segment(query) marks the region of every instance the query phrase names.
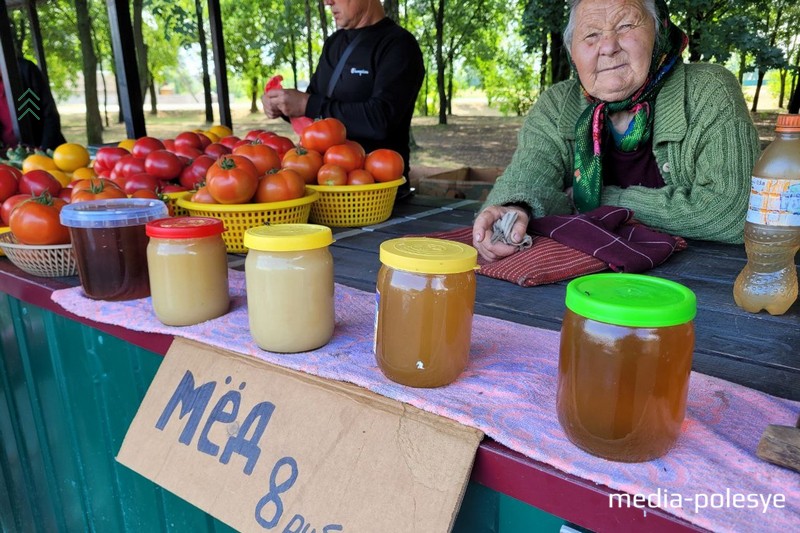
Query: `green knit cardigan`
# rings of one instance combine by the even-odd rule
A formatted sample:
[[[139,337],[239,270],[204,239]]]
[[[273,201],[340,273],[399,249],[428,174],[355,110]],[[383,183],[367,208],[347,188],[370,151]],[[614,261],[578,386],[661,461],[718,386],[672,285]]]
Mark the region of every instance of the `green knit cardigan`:
[[[734,243],[743,242],[743,229],[750,188],[751,172],[760,151],[759,138],[743,98],[741,87],[733,74],[722,66],[713,64],[678,64],[661,90],[655,102],[653,152],[666,186],[660,188],[604,186],[600,203],[630,208],[637,219],[650,226],[672,234],[697,239]],[[571,204],[564,190],[572,185],[574,167],[575,123],[587,104],[577,80],[568,80],[555,85],[543,93],[530,112],[518,134],[518,145],[511,162],[488,195],[485,206],[521,203],[528,205],[534,217],[572,212]]]

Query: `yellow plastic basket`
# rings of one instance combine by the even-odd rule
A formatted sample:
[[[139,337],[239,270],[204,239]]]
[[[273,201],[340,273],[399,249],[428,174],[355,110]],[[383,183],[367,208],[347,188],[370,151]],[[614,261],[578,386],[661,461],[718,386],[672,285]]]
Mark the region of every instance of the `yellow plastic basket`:
[[[0,236],[1,236],[5,233],[9,232],[10,230],[10,228],[6,226],[0,226]],[[0,249],[0,257],[6,256],[5,255],[5,254],[1,247]]]
[[[391,215],[398,187],[407,181],[402,177],[397,180],[387,182],[364,185],[348,185],[338,186],[309,185],[307,186],[319,192],[320,199],[311,206],[310,222],[335,227],[343,227],[364,226],[386,221]]]
[[[190,213],[183,207],[177,205],[177,200],[186,196],[187,196],[187,193],[183,191],[178,191],[180,192],[164,193],[164,195],[167,199],[167,205],[170,210],[171,216],[186,216]],[[189,198],[191,195],[189,193]]]
[[[14,265],[31,275],[43,277],[57,277],[77,275],[77,264],[73,252],[71,244],[57,245],[29,245],[19,244],[13,234],[9,232],[0,233],[0,248]]]
[[[319,193],[307,187],[304,197],[281,202],[238,204],[209,204],[190,202],[191,193],[186,193],[176,201],[177,206],[186,210],[190,216],[212,217],[222,220],[226,229],[222,235],[229,253],[244,253],[248,250],[243,243],[243,236],[246,230],[250,228],[268,224],[303,223],[308,222],[311,206],[319,197]]]

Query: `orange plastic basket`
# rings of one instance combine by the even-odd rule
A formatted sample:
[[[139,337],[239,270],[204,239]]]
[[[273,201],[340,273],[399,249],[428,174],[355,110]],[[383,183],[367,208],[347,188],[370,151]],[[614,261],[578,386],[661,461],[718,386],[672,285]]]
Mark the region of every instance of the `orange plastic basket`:
[[[398,187],[407,181],[402,177],[397,180],[387,182],[364,185],[345,185],[339,186],[307,185],[320,193],[320,199],[311,206],[310,222],[335,227],[345,227],[362,226],[379,223],[388,219],[391,215]]]
[[[226,229],[222,236],[229,253],[244,253],[248,250],[243,243],[243,236],[246,230],[250,228],[265,225],[292,223],[308,223],[311,206],[319,197],[319,193],[306,186],[305,197],[281,202],[238,204],[210,204],[190,202],[191,193],[186,193],[176,201],[176,205],[186,210],[190,216],[212,217],[222,220]]]
[[[71,244],[57,245],[29,245],[19,244],[13,234],[9,232],[2,232],[0,236],[0,248],[12,263],[22,270],[32,275],[42,277],[57,277],[77,275],[77,264],[73,252]]]

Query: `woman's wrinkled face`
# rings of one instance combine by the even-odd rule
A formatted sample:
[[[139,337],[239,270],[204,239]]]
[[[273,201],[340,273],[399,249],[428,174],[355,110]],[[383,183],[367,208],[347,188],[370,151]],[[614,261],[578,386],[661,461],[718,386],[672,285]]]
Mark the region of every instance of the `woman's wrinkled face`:
[[[653,19],[642,6],[641,0],[583,0],[575,10],[575,27],[571,47],[571,55],[582,85],[593,97],[606,101],[619,101],[627,98],[643,85],[648,75],[655,38],[655,28]]]

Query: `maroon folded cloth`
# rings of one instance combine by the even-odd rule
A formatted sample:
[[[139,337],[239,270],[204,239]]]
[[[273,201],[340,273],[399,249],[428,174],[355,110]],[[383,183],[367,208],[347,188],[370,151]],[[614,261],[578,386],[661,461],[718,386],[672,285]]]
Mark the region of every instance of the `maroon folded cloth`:
[[[586,214],[561,217],[550,216],[535,220],[551,219],[542,226],[546,229],[551,225],[554,238],[534,234],[532,247],[491,263],[479,257],[479,274],[527,287],[557,282],[608,269],[629,272],[642,272],[662,262],[674,252],[686,249],[686,242],[680,237],[675,237],[657,232],[632,219],[632,211],[623,209],[623,213],[617,213],[618,208],[604,206]],[[472,226],[455,230],[425,234],[426,237],[447,239],[472,245]],[[595,237],[595,242],[585,238],[569,238],[570,229],[578,229],[579,234],[586,233]],[[559,227],[570,223],[568,219],[579,217],[591,218],[560,231]],[[582,247],[582,251],[557,240],[563,238],[570,241],[582,241],[575,244]],[[632,270],[640,265],[651,265],[643,269]],[[641,253],[650,259],[640,258]],[[662,243],[671,244],[669,248]]]
[[[686,243],[684,239],[659,232],[633,220],[633,211],[615,206],[602,206],[586,213],[574,215],[552,215],[534,219],[529,223],[528,231],[540,235],[548,237],[574,249],[591,255],[608,264],[609,268],[617,272],[637,273],[644,272],[660,264],[675,252],[686,248]]]

